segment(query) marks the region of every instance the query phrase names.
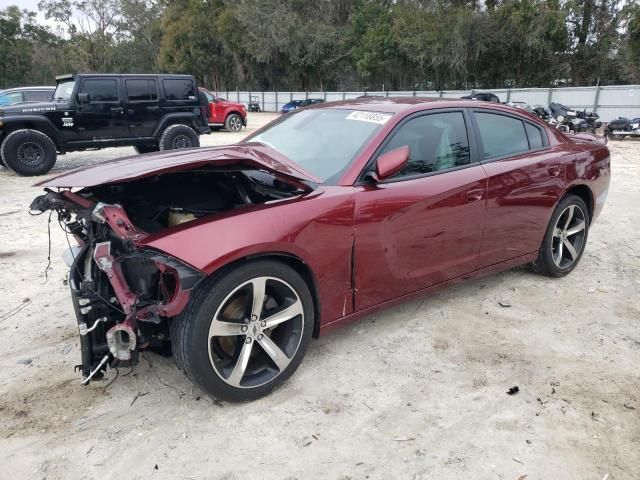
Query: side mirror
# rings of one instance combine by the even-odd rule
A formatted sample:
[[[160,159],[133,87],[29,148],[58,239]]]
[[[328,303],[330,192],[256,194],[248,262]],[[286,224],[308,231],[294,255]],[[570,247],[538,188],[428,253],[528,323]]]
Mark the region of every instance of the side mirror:
[[[405,167],[409,159],[410,151],[409,147],[405,145],[396,149],[392,150],[381,155],[377,158],[376,165],[377,176],[376,180],[379,181],[392,176],[397,173]]]
[[[89,94],[87,93],[78,93],[77,98],[79,103],[88,103],[89,101]]]

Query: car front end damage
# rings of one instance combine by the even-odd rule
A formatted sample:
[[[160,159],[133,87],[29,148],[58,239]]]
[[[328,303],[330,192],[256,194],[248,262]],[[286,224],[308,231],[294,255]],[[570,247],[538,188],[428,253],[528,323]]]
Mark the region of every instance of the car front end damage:
[[[81,359],[80,369],[85,383],[103,376],[107,367],[132,366],[137,363],[139,351],[149,350],[166,355],[170,354],[169,324],[165,320],[180,313],[187,304],[190,294],[204,276],[202,272],[167,254],[142,246],[141,242],[149,235],[134,226],[120,205],[96,202],[69,190],[57,192],[47,189],[47,193],[36,198],[29,207],[35,212],[55,211],[66,232],[76,239],[78,246],[70,246],[65,256],[70,268],[69,283],[80,335]]]
[[[173,233],[227,216],[272,206],[312,190],[313,179],[304,175],[277,152],[262,144],[245,144],[123,158],[74,170],[46,180],[38,185],[45,187],[45,194],[35,198],[30,207],[34,214],[49,212],[55,214],[68,237],[73,236],[76,242],[63,256],[70,268],[69,282],[81,340],[82,361],[79,367],[86,382],[103,377],[107,367],[135,366],[140,351],[149,350],[167,356],[171,355],[170,321],[185,308],[192,292],[205,277],[204,272],[175,256],[152,246],[155,239],[172,238]]]

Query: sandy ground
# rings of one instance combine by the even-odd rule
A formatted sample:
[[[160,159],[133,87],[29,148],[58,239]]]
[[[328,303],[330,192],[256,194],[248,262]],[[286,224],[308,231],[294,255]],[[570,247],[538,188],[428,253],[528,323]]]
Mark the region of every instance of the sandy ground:
[[[148,353],[128,376],[126,368],[113,383],[97,382],[83,388],[72,368],[79,360],[78,334],[66,285],[62,284],[67,270],[60,256],[66,244],[57,224],[52,224],[51,270],[44,276],[47,259],[47,218],[28,216],[26,207],[39,190],[29,186],[35,181],[0,171],[0,478],[33,479],[413,479],[577,479],[640,479],[640,166],[640,141],[612,142],[613,178],[606,208],[591,231],[587,250],[578,268],[565,279],[550,280],[520,268],[467,284],[378,314],[312,343],[302,366],[283,388],[257,402],[239,405],[215,402],[189,383],[169,360]],[[65,155],[54,171],[133,153],[130,147]],[[202,139],[204,144],[229,143],[242,136],[220,131]],[[251,128],[274,117],[270,114],[251,114]],[[510,397],[505,391],[516,384],[521,392]]]

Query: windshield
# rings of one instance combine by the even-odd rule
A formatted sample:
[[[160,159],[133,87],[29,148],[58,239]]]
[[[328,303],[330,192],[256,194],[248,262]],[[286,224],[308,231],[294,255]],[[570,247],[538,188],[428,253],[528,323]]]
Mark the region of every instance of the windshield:
[[[66,102],[70,101],[71,97],[75,84],[75,80],[72,80],[59,83],[53,96],[53,100],[57,102]]]
[[[286,117],[257,135],[249,138],[246,141],[263,143],[278,151],[306,171],[326,181],[335,177],[346,168],[374,134],[380,130],[392,114],[327,108],[323,109],[304,110]]]

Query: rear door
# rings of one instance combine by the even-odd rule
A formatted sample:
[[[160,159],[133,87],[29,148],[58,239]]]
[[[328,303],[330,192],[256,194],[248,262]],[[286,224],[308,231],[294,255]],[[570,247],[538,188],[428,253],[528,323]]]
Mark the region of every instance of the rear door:
[[[572,159],[574,154],[564,150],[562,146],[551,148],[544,128],[519,116],[493,110],[474,109],[473,115],[478,147],[484,168],[488,176],[487,205],[486,219],[480,255],[480,266],[485,267],[535,252],[539,248],[554,206],[562,193],[564,186],[564,162]]]
[[[130,137],[148,137],[152,136],[154,130],[160,120],[161,114],[159,99],[158,84],[156,78],[128,78],[124,77],[124,88],[126,96],[127,106],[127,117],[129,125]]]
[[[362,184],[356,194],[356,222],[355,259],[356,309],[360,310],[377,304],[451,279],[476,270],[484,222],[486,185],[486,175],[470,146],[473,139],[466,131],[471,128],[469,116],[460,108],[425,112],[407,119],[394,129],[378,155],[405,145],[409,146],[410,158],[406,167],[392,178],[376,184]]]
[[[78,133],[77,140],[92,141],[107,141],[120,138],[125,138],[129,136],[128,123],[122,99],[120,81],[118,77],[93,77],[82,79],[77,95],[88,94],[88,102],[81,103],[76,99],[76,114]]]

